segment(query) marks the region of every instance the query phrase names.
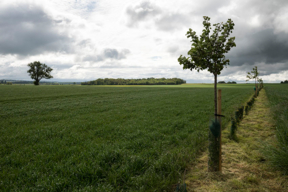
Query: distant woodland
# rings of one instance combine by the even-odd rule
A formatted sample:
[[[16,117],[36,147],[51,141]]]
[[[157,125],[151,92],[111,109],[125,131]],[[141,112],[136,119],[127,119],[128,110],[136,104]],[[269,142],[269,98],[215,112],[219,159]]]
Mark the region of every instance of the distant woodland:
[[[227,84],[225,83],[230,84],[237,84],[237,82],[233,81],[229,81],[227,82],[223,81],[219,81],[218,84]]]
[[[185,80],[178,78],[155,78],[151,77],[153,78],[131,79],[127,79],[117,78],[119,79],[108,78],[102,79],[100,78],[94,81],[82,82],[81,85],[174,85],[185,84],[186,82]]]

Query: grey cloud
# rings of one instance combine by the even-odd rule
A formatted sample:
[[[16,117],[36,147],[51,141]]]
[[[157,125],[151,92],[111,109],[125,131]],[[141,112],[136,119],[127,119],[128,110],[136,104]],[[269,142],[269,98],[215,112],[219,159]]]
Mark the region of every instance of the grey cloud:
[[[125,57],[131,52],[127,49],[124,49],[120,51],[114,49],[106,48],[101,54],[97,55],[88,55],[83,58],[82,61],[89,61],[96,62],[103,61],[108,59],[115,60],[119,60],[127,58]]]
[[[106,63],[100,66],[99,68],[127,68],[125,69],[130,68],[143,68],[140,66],[132,66],[124,65],[118,62],[106,62]]]
[[[241,20],[236,17],[235,19],[235,31],[232,35],[236,37],[236,43],[237,47],[233,48],[227,55],[227,58],[230,59],[230,65],[233,66],[240,67],[239,70],[251,71],[253,66],[257,65],[262,75],[268,75],[288,70],[288,33],[280,32],[276,29],[281,28],[280,24],[275,21],[282,9],[288,6],[288,1],[283,0],[273,1],[268,1],[256,0],[254,1],[248,1],[245,3],[239,5],[232,14],[238,15]],[[251,24],[253,18],[257,20],[256,24],[252,25]]]
[[[57,24],[60,21],[55,21],[48,16],[41,8],[33,5],[22,4],[6,7],[0,8],[0,54],[16,54],[21,56],[26,55],[33,55],[45,52],[68,52],[72,50],[69,45],[71,41],[65,34],[60,34],[58,31]]]
[[[131,52],[127,49],[125,49],[120,52],[119,52],[115,49],[105,49],[104,52],[104,57],[107,58],[115,59],[120,60],[126,58],[126,55],[130,53]]]
[[[260,63],[262,64],[256,64],[259,69],[260,78],[262,76],[266,76],[272,74],[276,74],[280,72],[286,71],[288,69],[287,64],[288,66],[288,62],[284,63],[268,64]]]
[[[19,66],[13,66],[11,63],[7,62],[8,63],[4,63],[4,65],[0,66],[0,79],[10,79],[21,80],[19,79],[26,80],[31,80],[27,72],[28,68],[27,63],[23,63]],[[69,64],[51,63],[45,61],[43,61],[41,62],[46,64],[53,69],[52,74],[52,75],[59,70],[68,69],[74,66],[74,64]]]
[[[102,61],[105,59],[101,56],[97,55],[89,55],[85,56],[82,60],[83,61],[90,61],[97,62]]]
[[[157,28],[164,31],[171,31],[178,30],[183,27],[188,23],[189,23],[189,18],[187,18],[187,16],[177,13],[174,13],[170,14],[162,15],[160,19],[156,20],[155,25],[156,23]]]
[[[179,48],[176,44],[175,46],[172,46],[167,49],[168,52],[172,55],[180,55],[178,54]]]
[[[282,33],[274,34],[272,29],[267,29],[251,35],[245,37],[237,40],[236,36],[236,43],[237,47],[232,49],[230,54],[226,55],[230,60],[231,65],[236,66],[246,64],[253,65],[257,62],[263,62],[269,64],[278,63],[288,61],[288,34]],[[286,69],[288,70],[288,64]]]
[[[128,26],[131,27],[136,26],[140,20],[141,21],[142,21],[158,14],[161,12],[160,8],[156,7],[158,6],[152,5],[149,1],[145,1],[141,3],[141,4],[134,7],[129,7],[126,9],[126,13],[127,13],[129,17],[129,21]]]
[[[189,17],[179,13],[166,13],[160,8],[155,5],[150,3],[149,1],[146,1],[141,3],[141,4],[134,7],[129,7],[127,8],[126,13],[128,14],[129,20],[128,26],[130,27],[137,26],[138,22],[144,21],[148,19],[152,19],[156,26],[159,30],[168,31],[172,31],[177,30],[189,22]]]
[[[52,64],[54,63],[48,65],[52,67],[51,68],[59,70],[70,68],[74,66],[76,64]]]
[[[88,39],[84,39],[86,40],[83,40],[76,44],[79,46],[84,47],[90,44],[91,42],[92,41]]]
[[[246,79],[247,72],[251,72],[253,67],[256,66],[257,66],[259,74],[259,77],[262,78],[266,76],[268,76],[272,74],[277,74],[279,73],[287,70],[287,67],[288,63],[276,63],[272,64],[260,63],[254,63],[253,65],[243,64],[245,65],[233,66],[229,66],[226,68],[224,68],[219,77],[221,78],[225,78],[232,77],[236,75],[239,75]]]
[[[211,23],[226,22],[229,17],[235,22],[235,29],[231,35],[236,37],[236,47],[232,48],[225,58],[230,59],[230,65],[226,71],[224,69],[222,75],[229,75],[234,74],[238,71],[252,71],[253,66],[257,65],[262,74],[268,75],[288,70],[288,34],[283,32],[278,32],[282,30],[277,30],[280,24],[275,21],[282,9],[288,6],[288,1],[266,1],[256,0],[254,1],[247,1],[237,5],[237,7],[231,12],[231,16],[227,16],[227,14],[209,12],[212,7],[207,5],[207,11],[202,13],[196,12],[191,13],[192,16],[199,17],[203,15],[211,16]],[[215,5],[215,10],[229,5],[232,1],[226,5],[222,3],[219,5]],[[203,21],[202,16],[200,21]],[[191,26],[192,30],[193,26]]]
[[[161,43],[162,41],[162,39],[160,38],[155,38],[154,41],[158,43]]]
[[[224,6],[228,6],[231,3],[233,3],[233,1],[229,0],[213,1],[215,0],[201,0],[197,5],[197,9],[195,9],[191,12],[193,15],[197,15],[201,16],[201,17],[205,15],[210,16],[218,14],[219,7],[220,8]]]
[[[26,72],[28,69],[28,67],[26,66],[14,66],[9,63],[5,63],[4,65],[0,66],[0,79],[17,79],[15,80],[24,79],[28,79],[30,78]]]

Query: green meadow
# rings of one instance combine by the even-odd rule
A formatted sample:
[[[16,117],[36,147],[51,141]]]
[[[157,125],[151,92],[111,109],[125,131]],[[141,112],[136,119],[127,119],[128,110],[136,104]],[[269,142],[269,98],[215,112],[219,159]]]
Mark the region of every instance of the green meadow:
[[[212,84],[184,84],[186,85],[150,86],[64,86],[0,85],[0,191],[159,191],[168,190],[180,180],[184,170],[195,158],[200,151],[207,148],[209,123],[214,114],[214,93]],[[253,94],[253,84],[239,84],[237,85],[218,85],[222,90],[222,114],[226,116],[222,121],[225,127],[236,109],[244,104]]]
[[[276,142],[272,145],[268,146],[265,146],[264,153],[272,166],[278,170],[281,170],[284,174],[288,175],[288,84],[272,84],[265,87],[269,101],[270,107],[273,117],[275,125]]]

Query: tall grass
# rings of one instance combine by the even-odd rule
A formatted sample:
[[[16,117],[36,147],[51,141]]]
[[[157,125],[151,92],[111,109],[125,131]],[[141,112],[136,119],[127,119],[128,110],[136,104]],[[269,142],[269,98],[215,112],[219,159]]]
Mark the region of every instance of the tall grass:
[[[13,86],[0,86],[0,178],[0,191],[160,191],[166,190],[177,182],[186,166],[194,160],[198,152],[206,146],[207,141],[209,121],[213,114],[213,86],[196,86],[170,87],[160,86],[142,87],[60,86]],[[248,99],[253,92],[252,86],[242,85],[222,86],[222,113],[227,116]],[[229,118],[223,118],[223,125],[227,124]]]
[[[264,154],[266,154],[266,158],[268,159],[272,166],[282,171],[286,174],[288,174],[288,85],[284,84],[278,84],[276,85],[268,85],[265,87],[270,104],[272,113],[273,113],[273,117],[276,123],[276,131],[277,143],[272,145],[268,145],[264,151]]]

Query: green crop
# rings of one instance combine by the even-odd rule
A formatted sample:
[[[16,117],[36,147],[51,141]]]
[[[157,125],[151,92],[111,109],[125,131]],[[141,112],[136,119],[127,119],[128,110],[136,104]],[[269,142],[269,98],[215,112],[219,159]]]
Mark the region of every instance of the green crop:
[[[195,158],[200,150],[207,148],[208,133],[210,120],[213,119],[213,85],[188,85],[173,86],[41,86],[27,86],[22,85],[0,86],[0,191],[122,191],[162,191],[168,189],[180,179],[183,171]],[[222,121],[223,127],[230,121],[230,117],[236,109],[243,105],[253,93],[253,85],[221,85],[222,93],[222,114],[227,116]]]
[[[273,117],[276,127],[276,135],[277,141],[271,145],[265,145],[264,153],[269,161],[271,165],[279,170],[283,171],[283,173],[288,174],[288,84],[269,84],[265,86],[265,88],[269,101],[270,106]]]

